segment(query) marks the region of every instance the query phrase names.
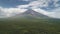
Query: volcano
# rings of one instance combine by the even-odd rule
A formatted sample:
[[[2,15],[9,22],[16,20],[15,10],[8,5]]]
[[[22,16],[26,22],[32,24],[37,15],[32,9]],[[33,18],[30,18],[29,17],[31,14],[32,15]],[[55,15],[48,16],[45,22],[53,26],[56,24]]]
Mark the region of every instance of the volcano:
[[[33,18],[48,18],[48,16],[41,14],[31,9],[28,9],[28,10],[22,13],[14,15],[18,17],[22,17]]]

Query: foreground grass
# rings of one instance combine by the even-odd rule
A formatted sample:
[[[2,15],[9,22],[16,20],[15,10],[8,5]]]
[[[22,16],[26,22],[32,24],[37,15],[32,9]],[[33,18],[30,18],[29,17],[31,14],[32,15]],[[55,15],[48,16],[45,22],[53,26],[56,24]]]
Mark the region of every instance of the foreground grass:
[[[0,34],[60,34],[60,24],[56,22],[55,24],[53,20],[52,22],[47,20],[44,20],[40,19],[42,20],[36,19],[37,20],[33,19],[35,20],[23,19],[16,19],[12,20],[3,20],[1,21],[0,19]],[[60,21],[59,20],[59,22],[60,22]]]

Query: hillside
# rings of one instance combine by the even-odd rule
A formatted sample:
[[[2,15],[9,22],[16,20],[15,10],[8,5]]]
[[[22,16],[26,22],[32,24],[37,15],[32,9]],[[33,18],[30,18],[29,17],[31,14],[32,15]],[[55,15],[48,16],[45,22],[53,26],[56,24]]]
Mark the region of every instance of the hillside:
[[[33,19],[23,18],[13,19],[9,18],[11,19],[0,19],[0,34],[60,34],[60,19]],[[1,22],[1,20],[2,20],[2,21]]]
[[[7,18],[0,18],[0,34],[60,34],[60,19],[51,18],[42,14],[39,13],[32,10],[29,10],[21,14],[16,14],[15,16]]]

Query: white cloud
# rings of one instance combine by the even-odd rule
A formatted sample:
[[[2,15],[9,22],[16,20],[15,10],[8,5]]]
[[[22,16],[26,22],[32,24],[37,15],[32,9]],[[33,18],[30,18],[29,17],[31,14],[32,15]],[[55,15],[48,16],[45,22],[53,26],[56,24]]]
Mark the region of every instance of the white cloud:
[[[21,9],[28,8],[30,6],[28,5],[17,5],[19,6],[15,6]]]
[[[16,7],[23,8],[24,9],[25,8],[29,8],[27,7],[31,8],[35,8],[39,7],[37,8],[42,7],[48,7],[48,2],[51,0],[37,0],[33,1],[26,5],[20,5]],[[30,6],[32,7],[29,7]]]
[[[29,4],[30,6],[37,7],[47,7],[48,6],[48,2],[46,2],[43,0],[44,1],[40,0],[38,1],[34,1]]]
[[[60,18],[60,8],[59,8],[52,10],[51,11],[51,12],[46,11],[39,8],[35,9],[32,10],[36,10],[34,11],[38,12],[47,16],[54,18]]]
[[[27,9],[23,9],[17,8],[6,8],[0,7],[0,11],[3,11],[1,12],[2,14],[0,14],[1,16],[3,14],[3,16],[8,16],[6,17],[14,16],[14,14],[17,14],[25,12]]]
[[[51,13],[51,12],[46,11],[39,8],[35,8],[37,9],[33,9],[33,10],[42,14],[47,15]]]
[[[58,2],[60,1],[60,0],[36,0],[34,1],[29,3],[28,5],[32,6],[33,7],[50,7],[49,4],[53,7],[59,7],[60,5]],[[53,4],[53,5],[52,6],[52,4]]]
[[[50,11],[54,12],[52,14],[52,16],[56,18],[60,18],[60,8],[56,8],[56,9]]]
[[[57,3],[59,0],[34,0],[36,1],[30,0],[22,0],[25,1],[33,1],[26,5],[20,5],[16,7],[24,8],[28,8],[30,6],[33,8],[37,8],[44,7],[48,7],[49,5],[49,3],[53,3],[54,6],[57,7],[60,5]]]

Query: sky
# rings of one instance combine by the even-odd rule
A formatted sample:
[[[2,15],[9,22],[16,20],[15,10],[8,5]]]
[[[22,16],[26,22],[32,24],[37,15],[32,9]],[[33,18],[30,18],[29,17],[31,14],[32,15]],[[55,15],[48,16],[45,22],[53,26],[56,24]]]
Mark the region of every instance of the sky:
[[[48,16],[51,17],[56,18],[60,18],[60,0],[0,0],[0,17],[8,17],[12,16],[16,14],[22,13],[28,10],[29,9],[33,9],[35,11]]]

